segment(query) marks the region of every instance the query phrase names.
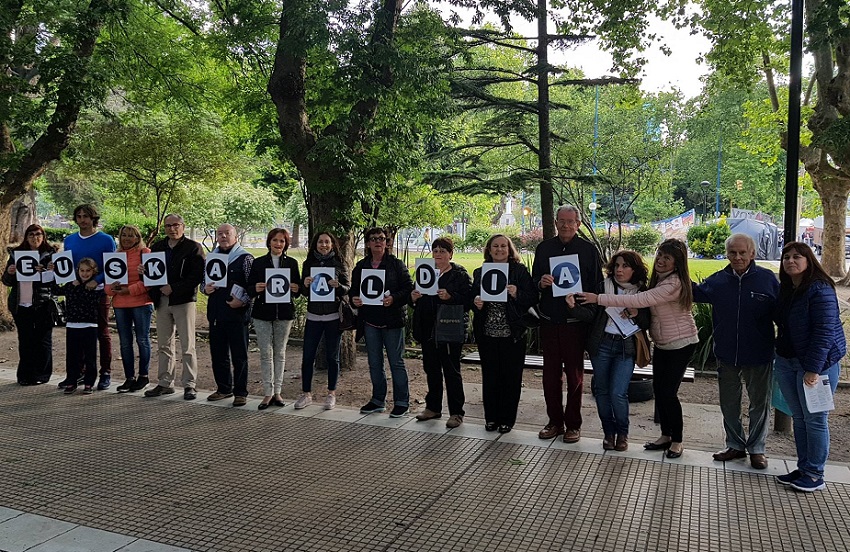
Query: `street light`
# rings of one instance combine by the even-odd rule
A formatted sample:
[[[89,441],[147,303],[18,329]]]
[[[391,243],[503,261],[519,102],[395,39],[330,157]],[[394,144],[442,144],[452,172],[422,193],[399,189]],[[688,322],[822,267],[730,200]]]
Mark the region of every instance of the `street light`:
[[[593,200],[588,206],[588,208],[591,212],[591,228],[595,230],[596,222],[596,211],[598,208],[598,204]],[[595,197],[595,191],[594,194]]]
[[[525,205],[522,209],[522,223],[521,225],[523,234],[525,231],[525,223],[526,219],[530,216],[531,211],[530,207],[526,206]]]
[[[708,193],[711,187],[711,182],[705,180],[700,183],[703,191],[703,222],[704,224],[708,213],[707,208],[707,199]]]

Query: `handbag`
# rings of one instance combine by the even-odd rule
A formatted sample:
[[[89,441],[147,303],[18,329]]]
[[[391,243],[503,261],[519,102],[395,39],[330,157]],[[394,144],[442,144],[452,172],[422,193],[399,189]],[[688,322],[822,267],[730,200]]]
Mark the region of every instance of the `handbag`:
[[[346,299],[341,299],[339,307],[339,331],[349,331],[354,330],[357,326],[357,316],[353,308]]]
[[[636,353],[635,364],[639,367],[643,368],[650,364],[652,359],[649,341],[646,331],[642,329],[635,334],[635,345]]]
[[[464,343],[466,339],[466,322],[465,309],[463,305],[455,304],[450,305],[440,305],[438,309],[433,334],[433,338],[436,343]]]
[[[55,298],[51,298],[48,304],[48,306],[53,323],[54,326],[61,327],[66,325],[66,317],[64,305]]]

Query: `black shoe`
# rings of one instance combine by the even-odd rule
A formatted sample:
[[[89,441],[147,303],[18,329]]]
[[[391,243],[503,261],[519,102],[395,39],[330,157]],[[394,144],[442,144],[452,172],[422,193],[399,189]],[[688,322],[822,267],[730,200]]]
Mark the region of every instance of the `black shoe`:
[[[144,396],[147,397],[158,397],[162,395],[171,394],[175,392],[173,388],[158,385],[152,389],[145,391]]]
[[[502,434],[510,432],[512,430],[512,426],[502,424],[504,425],[498,425],[498,432]]]
[[[284,407],[287,405],[284,401],[274,398],[268,403],[272,406],[280,407]]]
[[[60,381],[58,385],[58,389],[62,390],[73,384],[74,385],[75,385],[72,380],[66,377],[64,380]]]
[[[116,391],[119,393],[124,393],[132,391],[133,386],[136,384],[136,380],[133,378],[128,378],[124,383],[117,387]]]
[[[409,408],[406,406],[399,406],[397,405],[393,407],[389,416],[391,418],[399,418],[404,417],[408,414]]]
[[[485,431],[492,432],[492,431],[496,431],[498,427],[499,427],[497,423],[493,422],[486,422],[485,425]]]
[[[366,414],[381,413],[385,411],[385,407],[377,404],[371,401],[359,409],[361,414]]]
[[[684,451],[684,450],[683,446],[679,451],[675,451],[669,448],[668,449],[665,454],[666,454],[666,458],[671,459],[675,459],[681,457]]]
[[[270,405],[270,403],[263,403],[261,402],[258,406],[258,410],[263,410],[267,409]]]
[[[649,451],[666,450],[670,448],[672,441],[668,441],[660,444],[653,442],[648,442],[644,444],[644,449]]]
[[[101,374],[99,381],[97,384],[97,390],[105,390],[109,388],[111,384],[111,374]]]
[[[184,389],[184,400],[195,400],[197,396],[196,391],[194,388],[190,388],[188,387]]]
[[[148,376],[139,376],[134,384],[130,387],[130,392],[135,392],[143,390],[147,388],[149,384],[149,380]]]

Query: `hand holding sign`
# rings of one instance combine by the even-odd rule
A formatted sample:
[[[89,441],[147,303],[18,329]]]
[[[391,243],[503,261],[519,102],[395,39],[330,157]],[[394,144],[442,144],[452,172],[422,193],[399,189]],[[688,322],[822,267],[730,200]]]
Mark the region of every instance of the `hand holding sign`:
[[[104,278],[105,284],[129,284],[127,257],[126,253],[122,252],[114,253],[103,253]]]
[[[385,270],[381,269],[362,269],[360,288],[360,296],[363,305],[384,305],[385,278]]]
[[[52,255],[52,259],[53,271],[55,275],[55,280],[58,285],[62,285],[74,281],[76,277],[73,260],[72,253],[71,251],[66,251]]]
[[[206,257],[205,272],[206,284],[218,288],[223,288],[227,287],[227,263],[228,255],[219,253],[209,253]]]
[[[579,292],[582,290],[579,258],[577,254],[571,254],[550,258],[550,272],[553,279],[552,286],[553,297],[563,297],[571,293]]]
[[[37,251],[15,251],[15,265],[17,280],[19,282],[33,282],[42,280],[39,272],[39,255]]]
[[[275,269],[267,268],[265,274],[266,285],[265,288],[265,299],[266,303],[291,303],[290,268],[285,268]]]
[[[145,286],[163,286],[168,284],[166,262],[166,256],[165,252],[142,253],[143,282]]]
[[[508,263],[498,263],[486,262],[482,264],[481,273],[481,284],[480,297],[482,301],[489,302],[507,302]]]
[[[335,294],[330,282],[334,279],[335,271],[333,268],[319,267],[311,267],[309,282],[310,295],[308,299],[312,302],[333,302],[335,299]]]
[[[421,258],[415,260],[415,290],[423,295],[437,295],[438,289],[439,271],[436,267],[434,259]]]

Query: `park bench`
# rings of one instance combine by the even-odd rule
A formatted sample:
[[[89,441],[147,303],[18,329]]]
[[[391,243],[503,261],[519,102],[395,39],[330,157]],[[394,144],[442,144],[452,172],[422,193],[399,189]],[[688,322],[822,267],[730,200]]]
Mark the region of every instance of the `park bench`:
[[[543,365],[543,359],[541,355],[526,355],[525,360],[525,368],[542,369]],[[476,351],[468,353],[462,357],[461,362],[469,364],[481,364],[479,353]],[[652,366],[649,365],[643,368],[635,366],[633,376],[644,377],[652,377]],[[683,379],[684,382],[693,382],[695,377],[695,371],[693,367],[687,367]],[[593,374],[593,367],[590,360],[584,359],[584,372],[588,374]]]

